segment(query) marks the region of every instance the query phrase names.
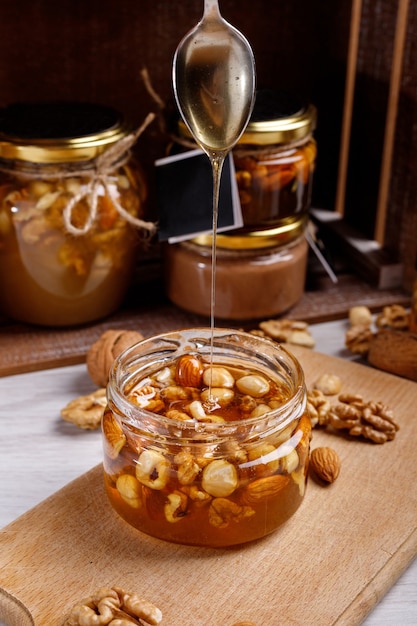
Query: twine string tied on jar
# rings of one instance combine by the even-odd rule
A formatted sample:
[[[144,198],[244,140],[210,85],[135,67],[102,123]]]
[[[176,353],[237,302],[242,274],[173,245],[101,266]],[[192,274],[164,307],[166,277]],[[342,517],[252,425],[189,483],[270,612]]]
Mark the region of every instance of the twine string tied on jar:
[[[74,236],[84,235],[90,230],[97,217],[98,203],[98,195],[103,188],[119,215],[132,225],[145,231],[150,238],[155,233],[157,225],[152,222],[145,221],[132,215],[121,206],[114,191],[109,183],[109,175],[113,173],[116,166],[123,165],[128,159],[130,149],[147,127],[155,118],[155,113],[149,113],[140,127],[134,132],[130,133],[111,146],[104,152],[94,159],[94,168],[92,177],[87,184],[82,186],[79,191],[68,202],[63,211],[63,217],[66,230]],[[83,199],[87,199],[89,210],[83,227],[76,227],[72,222],[72,216],[74,208]]]

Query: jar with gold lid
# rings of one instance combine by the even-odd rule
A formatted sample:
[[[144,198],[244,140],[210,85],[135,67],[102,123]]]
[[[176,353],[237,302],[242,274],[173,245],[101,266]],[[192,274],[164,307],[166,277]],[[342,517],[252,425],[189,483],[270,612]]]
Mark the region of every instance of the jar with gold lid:
[[[0,309],[2,314],[22,322],[52,326],[78,325],[104,317],[117,309],[125,296],[131,279],[140,240],[139,231],[152,232],[153,225],[142,220],[147,192],[146,184],[139,163],[131,157],[130,148],[136,138],[133,130],[120,113],[109,107],[93,104],[69,102],[19,103],[8,106],[0,114]]]
[[[301,221],[290,223],[275,230],[267,231],[255,231],[237,235],[221,234],[217,235],[215,277],[215,300],[214,313],[217,318],[243,321],[273,316],[286,311],[297,303],[303,294],[307,267],[308,245],[303,233],[305,224]],[[211,236],[200,236],[191,240],[165,246],[165,271],[167,295],[173,303],[186,310],[203,315],[209,315],[211,311],[210,295],[212,270],[212,253]]]
[[[233,157],[244,228],[249,231],[269,229],[306,219],[310,208],[314,170],[316,161],[317,147],[313,134],[316,126],[317,116],[316,108],[311,104],[304,104],[288,94],[271,90],[259,90],[256,95],[255,105],[248,126],[232,153]],[[190,133],[185,124],[180,120],[178,124],[178,142],[173,151],[193,146]]]
[[[312,105],[303,105],[288,95],[267,90],[257,92],[255,107],[250,121],[245,132],[233,152],[240,201],[245,229],[269,229],[292,221],[297,222],[307,217],[311,201],[313,174],[315,167],[317,148],[313,133],[316,123],[316,108]]]

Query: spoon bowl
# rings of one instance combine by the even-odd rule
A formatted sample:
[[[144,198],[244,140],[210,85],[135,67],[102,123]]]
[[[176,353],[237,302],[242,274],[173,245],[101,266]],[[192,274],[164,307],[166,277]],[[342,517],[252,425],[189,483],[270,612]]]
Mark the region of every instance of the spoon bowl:
[[[197,143],[210,157],[229,152],[237,142],[245,129],[253,108],[255,89],[255,64],[253,52],[246,38],[234,27],[224,20],[220,13],[217,0],[205,0],[203,18],[181,41],[175,53],[173,67],[173,83],[174,93],[179,110],[185,122]]]

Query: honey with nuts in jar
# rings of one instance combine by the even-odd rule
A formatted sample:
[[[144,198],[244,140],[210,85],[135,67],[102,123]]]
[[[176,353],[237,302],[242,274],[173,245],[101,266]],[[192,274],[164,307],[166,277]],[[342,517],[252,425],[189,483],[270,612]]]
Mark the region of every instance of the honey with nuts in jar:
[[[292,223],[299,223],[305,221],[308,215],[311,203],[312,187],[317,154],[317,145],[313,134],[317,124],[317,112],[314,105],[302,103],[296,97],[284,92],[265,89],[257,91],[254,108],[249,122],[242,136],[232,152],[240,204],[242,212],[243,228],[239,232],[290,228]],[[193,146],[191,135],[185,124],[179,120],[176,142],[170,149],[171,154]]]
[[[302,502],[306,485],[311,423],[306,411],[306,392],[302,370],[296,359],[277,343],[242,332],[219,329],[206,329],[194,329],[164,334],[141,342],[122,353],[113,364],[108,385],[108,403],[103,416],[104,482],[111,505],[123,519],[142,532],[161,539],[182,544],[217,547],[246,543],[269,534],[293,515]]]
[[[299,221],[307,217],[310,208],[313,180],[317,151],[317,146],[313,134],[316,124],[316,108],[312,105],[304,105],[288,94],[268,90],[258,91],[253,113],[249,124],[233,152],[240,201],[245,229],[269,229]]]
[[[147,192],[146,185],[140,166],[131,156],[129,148],[135,139],[135,135],[120,113],[108,107],[93,104],[60,102],[50,103],[13,104],[1,112],[0,131],[0,309],[4,315],[23,322],[52,326],[78,325],[104,317],[119,307],[129,286],[140,243],[139,232],[150,234],[155,226],[142,220]]]

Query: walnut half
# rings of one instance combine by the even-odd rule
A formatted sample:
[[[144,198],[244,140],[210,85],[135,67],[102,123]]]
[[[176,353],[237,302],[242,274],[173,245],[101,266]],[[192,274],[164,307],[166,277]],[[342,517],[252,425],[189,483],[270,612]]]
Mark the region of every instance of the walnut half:
[[[379,328],[391,328],[399,330],[408,330],[410,317],[409,314],[402,305],[395,304],[393,305],[385,306],[380,314],[376,317],[376,326]]]
[[[399,426],[394,418],[393,411],[382,402],[365,401],[360,394],[342,393],[338,395],[337,403],[331,404],[320,389],[307,390],[307,406],[311,419],[312,426],[330,427],[336,432],[345,432],[354,437],[361,437],[380,444],[394,439]]]
[[[102,388],[88,395],[78,397],[67,404],[61,411],[61,416],[63,420],[74,424],[83,429],[90,430],[94,430],[100,426],[106,403],[106,389]]]
[[[303,321],[284,318],[272,319],[263,321],[259,323],[259,328],[250,332],[255,334],[269,338],[279,343],[286,343],[303,346],[309,348],[314,348],[315,344],[315,340],[311,334],[307,323]]]
[[[157,626],[162,620],[162,612],[155,606],[135,593],[126,592],[122,588],[116,586],[109,588],[101,588],[91,596],[83,599],[73,607],[70,613],[63,623],[63,626],[126,626],[130,624],[140,626],[144,624],[151,626]]]
[[[346,430],[349,435],[357,437],[360,436],[375,443],[380,444],[394,439],[399,427],[394,418],[392,410],[383,403],[371,401],[365,402],[360,395],[352,394],[339,394],[339,403],[333,406],[329,412],[329,424],[336,430]]]
[[[373,336],[373,333],[370,327],[361,325],[355,325],[348,329],[345,336],[345,345],[353,354],[357,354],[362,356],[366,356],[368,354]]]

